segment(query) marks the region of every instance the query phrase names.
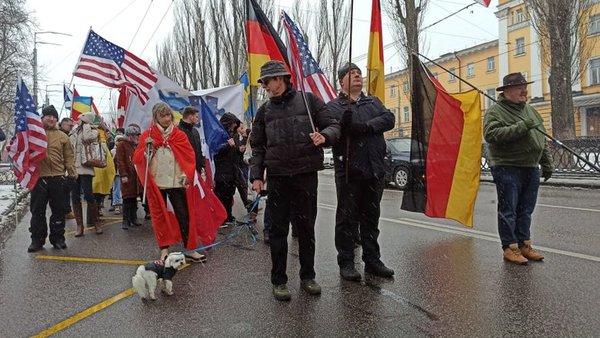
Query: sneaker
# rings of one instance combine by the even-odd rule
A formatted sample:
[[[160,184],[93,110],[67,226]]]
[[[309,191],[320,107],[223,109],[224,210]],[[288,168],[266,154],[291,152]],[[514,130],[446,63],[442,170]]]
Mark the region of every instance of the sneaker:
[[[276,299],[280,301],[289,301],[291,298],[291,294],[288,289],[285,283],[280,285],[274,285],[273,288],[273,294],[275,298]]]
[[[536,261],[542,261],[545,257],[531,246],[531,240],[526,240],[528,241],[524,241],[524,243],[520,248],[521,253],[527,260]]]
[[[340,266],[340,274],[343,279],[349,281],[360,281],[361,279],[361,274],[357,271],[353,265],[342,265],[344,266]]]
[[[369,263],[365,264],[365,272],[366,272],[379,277],[391,278],[394,274],[394,270],[391,269],[385,266],[384,263],[378,260],[378,261],[371,263]]]
[[[309,279],[311,280],[302,280],[301,283],[301,288],[311,295],[320,295],[321,293],[321,286],[313,279]]]
[[[512,263],[520,265],[525,265],[528,263],[528,259],[523,256],[521,251],[518,247],[518,244],[514,243],[515,244],[510,244],[505,250],[504,248],[503,256],[504,260],[505,260]]]
[[[117,215],[121,214],[121,207],[119,206],[114,206],[113,209],[115,215]]]

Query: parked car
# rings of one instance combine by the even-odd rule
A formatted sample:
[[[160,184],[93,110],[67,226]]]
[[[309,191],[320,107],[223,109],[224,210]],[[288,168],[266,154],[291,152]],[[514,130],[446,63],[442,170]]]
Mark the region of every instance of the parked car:
[[[403,190],[407,188],[410,181],[411,169],[410,155],[411,145],[411,139],[399,137],[400,138],[394,138],[386,139],[387,150],[386,161],[386,181]]]
[[[333,157],[332,150],[331,148],[323,148],[324,156],[324,158],[323,163],[324,167],[329,169],[334,167],[334,161]]]

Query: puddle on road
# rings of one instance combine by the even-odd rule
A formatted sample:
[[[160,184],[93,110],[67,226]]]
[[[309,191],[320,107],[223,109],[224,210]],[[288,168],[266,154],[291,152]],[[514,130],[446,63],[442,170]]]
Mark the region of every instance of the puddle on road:
[[[378,285],[372,283],[368,282],[360,282],[362,283],[381,295],[389,298],[399,303],[405,304],[425,315],[429,319],[435,321],[440,320],[436,315],[420,306],[411,302],[403,297],[400,296],[388,290],[382,288]]]

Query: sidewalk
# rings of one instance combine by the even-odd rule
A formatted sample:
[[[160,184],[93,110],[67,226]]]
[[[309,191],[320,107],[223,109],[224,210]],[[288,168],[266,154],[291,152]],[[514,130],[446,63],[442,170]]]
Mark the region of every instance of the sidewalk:
[[[546,182],[541,182],[541,186],[569,187],[573,187],[591,189],[600,189],[600,177],[581,177],[567,176],[559,174],[554,174],[551,179]],[[482,172],[480,179],[481,182],[488,182],[493,183],[491,173],[487,172]]]

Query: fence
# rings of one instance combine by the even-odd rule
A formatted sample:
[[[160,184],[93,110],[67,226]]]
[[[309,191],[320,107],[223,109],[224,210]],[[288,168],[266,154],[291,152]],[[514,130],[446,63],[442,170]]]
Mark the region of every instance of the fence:
[[[28,191],[16,184],[15,176],[10,163],[0,163],[0,244],[2,244],[5,238],[5,234],[15,228],[18,221],[28,209],[28,203],[26,199],[28,195]]]
[[[559,145],[549,141],[549,147],[553,160],[554,167],[556,173],[573,176],[600,177],[600,172],[599,172],[577,157],[567,152]],[[562,141],[565,145],[572,149],[578,154],[597,167],[600,167],[600,138],[578,138],[580,139]],[[487,144],[484,143],[482,151],[482,170],[489,170],[488,151]]]

